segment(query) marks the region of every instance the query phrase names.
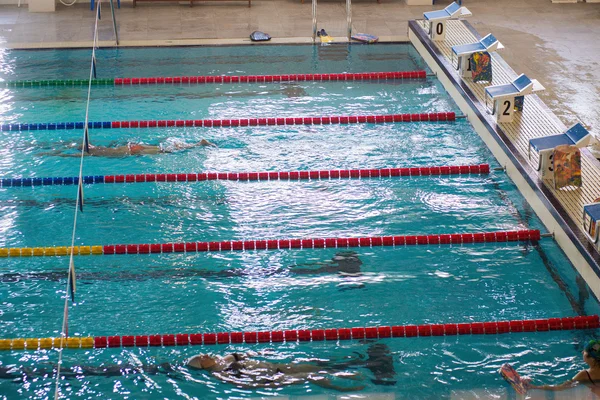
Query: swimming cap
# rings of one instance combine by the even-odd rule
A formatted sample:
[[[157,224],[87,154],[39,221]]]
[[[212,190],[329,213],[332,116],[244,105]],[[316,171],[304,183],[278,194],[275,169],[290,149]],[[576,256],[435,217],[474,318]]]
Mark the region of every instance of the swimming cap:
[[[598,361],[600,361],[600,340],[591,340],[585,347],[585,352],[591,357]]]

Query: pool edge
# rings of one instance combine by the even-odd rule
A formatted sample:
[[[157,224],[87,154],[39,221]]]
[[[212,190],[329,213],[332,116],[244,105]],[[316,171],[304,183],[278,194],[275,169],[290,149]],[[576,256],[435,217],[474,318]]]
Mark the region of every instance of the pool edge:
[[[195,39],[149,40],[121,40],[119,45],[117,46],[114,41],[99,41],[97,45],[101,48],[120,47],[118,48],[137,47],[169,47],[198,46],[218,46],[247,45],[271,45],[294,44],[313,44],[312,37],[289,37],[287,38],[273,38],[269,41],[261,42],[253,42],[248,38],[239,38],[221,39],[217,38]],[[88,41],[57,42],[7,43],[0,44],[0,49],[21,50],[44,49],[69,49],[92,48],[92,40]],[[398,35],[394,36],[381,36],[378,43],[408,43],[410,38],[406,35]],[[350,43],[358,45],[363,45],[366,43],[354,42],[350,42],[344,37],[335,37],[333,44],[345,44]]]
[[[597,299],[600,299],[600,255],[586,239],[577,225],[566,213],[558,201],[541,183],[529,166],[523,164],[511,149],[512,145],[497,125],[492,125],[488,119],[473,104],[478,101],[469,88],[457,79],[440,52],[433,46],[433,42],[428,38],[415,20],[410,20],[408,34],[410,41],[467,118],[486,145],[500,164],[504,166],[507,174],[531,206],[546,228],[552,233],[559,246],[588,285]],[[465,21],[461,21],[471,32],[476,33],[473,27]],[[554,115],[555,123],[560,122]]]

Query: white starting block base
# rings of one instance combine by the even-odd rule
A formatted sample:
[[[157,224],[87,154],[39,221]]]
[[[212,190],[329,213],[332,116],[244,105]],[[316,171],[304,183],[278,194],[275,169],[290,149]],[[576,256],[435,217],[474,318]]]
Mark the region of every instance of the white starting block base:
[[[56,12],[56,0],[28,0],[28,12]]]
[[[495,118],[497,123],[501,123],[512,122],[514,113],[515,97],[510,97],[508,98],[503,98],[498,100],[494,100],[494,107],[493,109]]]
[[[546,150],[543,150],[539,155],[540,164],[539,167],[540,176],[542,180],[548,180],[554,181],[554,165],[553,163],[554,149],[550,149]]]
[[[470,61],[471,56],[470,55],[468,56],[460,56],[459,59],[459,73],[461,77],[467,78],[472,76]]]
[[[446,28],[446,20],[435,20],[437,21],[432,21],[430,22],[431,26],[430,35],[431,40],[436,41],[441,41],[445,40]]]

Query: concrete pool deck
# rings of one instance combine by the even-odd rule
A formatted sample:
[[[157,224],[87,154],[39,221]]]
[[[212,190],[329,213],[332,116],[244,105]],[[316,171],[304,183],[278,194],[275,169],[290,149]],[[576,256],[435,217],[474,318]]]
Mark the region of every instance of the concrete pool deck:
[[[551,4],[550,0],[505,0],[501,2],[488,0],[463,0],[464,4],[474,13],[468,20],[482,34],[493,33],[506,47],[501,56],[517,71],[536,78],[548,89],[539,96],[567,126],[580,120],[595,136],[600,136],[600,40],[600,3]],[[262,30],[273,36],[273,43],[311,43],[312,16],[310,1],[303,4],[298,0],[255,0],[250,9],[245,2],[200,2],[191,7],[186,3],[141,3],[134,9],[131,2],[124,2],[116,14],[122,45],[138,46],[232,44],[250,43],[248,36],[253,30]],[[66,7],[58,3],[55,13],[30,13],[26,5],[0,5],[0,48],[88,47],[92,40],[94,15],[88,3],[79,3],[72,7]],[[444,7],[449,1],[440,1],[434,6],[407,6],[402,0],[382,0],[381,5],[373,1],[362,0],[352,4],[353,31],[371,33],[379,36],[382,41],[407,41],[408,20],[422,18],[422,12]],[[345,42],[346,23],[345,2],[328,0],[319,2],[318,13],[319,28],[324,28],[333,36]],[[105,17],[100,24],[101,45],[112,45],[113,35],[110,18]],[[107,7],[103,15],[109,16]]]

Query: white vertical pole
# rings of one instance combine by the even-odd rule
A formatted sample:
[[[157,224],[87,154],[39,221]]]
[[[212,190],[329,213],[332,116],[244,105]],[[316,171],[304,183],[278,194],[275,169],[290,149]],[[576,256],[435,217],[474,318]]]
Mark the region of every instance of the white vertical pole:
[[[346,0],[347,21],[347,38],[349,42],[350,42],[352,34],[352,15],[351,4],[351,0]]]
[[[312,34],[313,42],[317,41],[316,40],[317,34],[317,0],[312,0],[312,23],[313,25],[312,30]]]

